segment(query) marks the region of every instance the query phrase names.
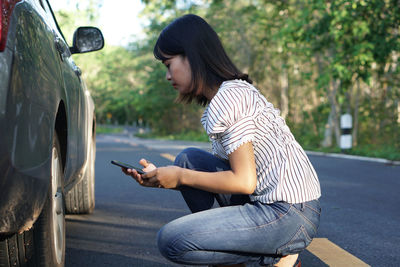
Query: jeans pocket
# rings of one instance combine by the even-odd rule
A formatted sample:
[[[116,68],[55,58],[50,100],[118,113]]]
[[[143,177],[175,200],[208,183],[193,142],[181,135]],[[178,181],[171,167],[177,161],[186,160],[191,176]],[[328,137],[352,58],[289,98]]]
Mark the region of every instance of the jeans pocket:
[[[303,250],[311,243],[312,239],[308,234],[307,231],[303,225],[302,224],[295,234],[291,239],[291,240],[279,248],[278,249],[276,253],[284,256],[290,254],[294,254],[299,253]]]

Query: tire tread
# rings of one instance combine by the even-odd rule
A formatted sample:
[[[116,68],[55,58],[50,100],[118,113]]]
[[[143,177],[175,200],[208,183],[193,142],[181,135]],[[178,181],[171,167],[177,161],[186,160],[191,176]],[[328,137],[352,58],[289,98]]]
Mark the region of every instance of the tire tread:
[[[0,239],[0,267],[23,266],[37,266],[34,262],[33,230],[31,229],[20,234],[17,233],[10,236],[4,237]]]
[[[86,170],[83,177],[81,181],[74,186],[70,191],[66,193],[65,198],[66,213],[71,214],[89,214],[93,212],[95,204],[93,188],[92,187],[92,182],[94,185],[94,168],[91,170]],[[95,155],[95,139],[93,139],[91,148],[93,151],[88,153],[94,153],[89,158],[90,164],[95,164],[91,162],[94,161]],[[91,169],[91,166],[86,167]]]

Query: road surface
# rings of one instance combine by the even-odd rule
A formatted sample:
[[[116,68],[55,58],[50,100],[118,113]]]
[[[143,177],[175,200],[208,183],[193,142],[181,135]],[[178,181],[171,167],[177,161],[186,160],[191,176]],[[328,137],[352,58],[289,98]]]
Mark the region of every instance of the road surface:
[[[209,144],[199,143],[146,140],[120,135],[98,135],[97,140],[96,181],[96,209],[92,215],[67,215],[67,243],[66,266],[176,266],[163,258],[158,251],[155,240],[158,229],[167,222],[190,213],[179,193],[172,190],[145,188],[141,187],[133,180],[121,173],[119,168],[109,163],[113,159],[125,161],[136,162],[142,157],[147,158],[159,166],[170,164],[179,151],[188,146],[194,146],[209,150]],[[400,266],[400,199],[399,195],[400,183],[400,166],[371,161],[355,160],[344,158],[310,155],[311,160],[320,178],[323,195],[321,199],[322,215],[318,236],[307,250],[301,253],[302,266]]]

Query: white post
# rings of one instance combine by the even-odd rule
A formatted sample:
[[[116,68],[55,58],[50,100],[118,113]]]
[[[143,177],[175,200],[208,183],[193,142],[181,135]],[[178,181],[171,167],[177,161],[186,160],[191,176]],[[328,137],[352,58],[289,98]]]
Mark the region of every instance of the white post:
[[[343,150],[352,148],[352,137],[351,133],[352,129],[352,116],[349,114],[343,114],[340,119],[341,134],[340,143],[340,148]]]

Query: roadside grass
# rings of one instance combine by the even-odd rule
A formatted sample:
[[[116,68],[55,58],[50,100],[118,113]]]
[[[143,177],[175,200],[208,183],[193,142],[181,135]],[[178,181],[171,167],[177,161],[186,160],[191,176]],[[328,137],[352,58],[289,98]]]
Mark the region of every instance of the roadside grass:
[[[166,140],[179,140],[186,141],[205,142],[209,142],[209,139],[206,133],[201,132],[189,131],[185,131],[187,132],[183,132],[175,134],[170,134],[166,135],[154,133],[136,134],[135,136],[143,138],[150,138]]]
[[[387,159],[393,161],[400,161],[400,150],[393,146],[377,145],[359,145],[350,149],[343,151],[338,147],[332,147],[326,148],[307,145],[309,146],[303,147],[307,150],[328,153],[333,153],[362,156]],[[137,135],[136,136],[144,138],[149,138],[169,140],[179,140],[194,141],[209,142],[208,136],[204,133],[188,132],[184,133],[165,135],[159,135],[152,133]]]
[[[343,151],[338,147],[333,147],[323,148],[315,145],[315,142],[306,143],[307,144],[302,144],[305,150],[322,152],[327,153],[333,153],[362,156],[369,157],[377,158],[381,158],[393,161],[400,161],[400,150],[394,145],[381,145],[373,144],[359,145],[350,149]],[[166,134],[150,132],[140,134],[138,133],[134,135],[141,138],[153,139],[170,140],[192,141],[203,142],[209,142],[209,138],[205,132],[187,131],[182,131],[184,132],[173,134]],[[124,130],[123,126],[100,125],[102,126],[97,126],[96,131],[97,134],[105,134],[122,133]]]
[[[97,125],[96,128],[96,134],[109,134],[122,133],[124,130],[124,128],[119,126],[103,125]]]
[[[400,150],[394,146],[384,145],[380,146],[374,145],[361,145],[363,146],[358,146],[351,149],[348,153],[349,154],[356,155],[360,155],[368,157],[381,158],[383,158],[394,161],[400,161]]]

